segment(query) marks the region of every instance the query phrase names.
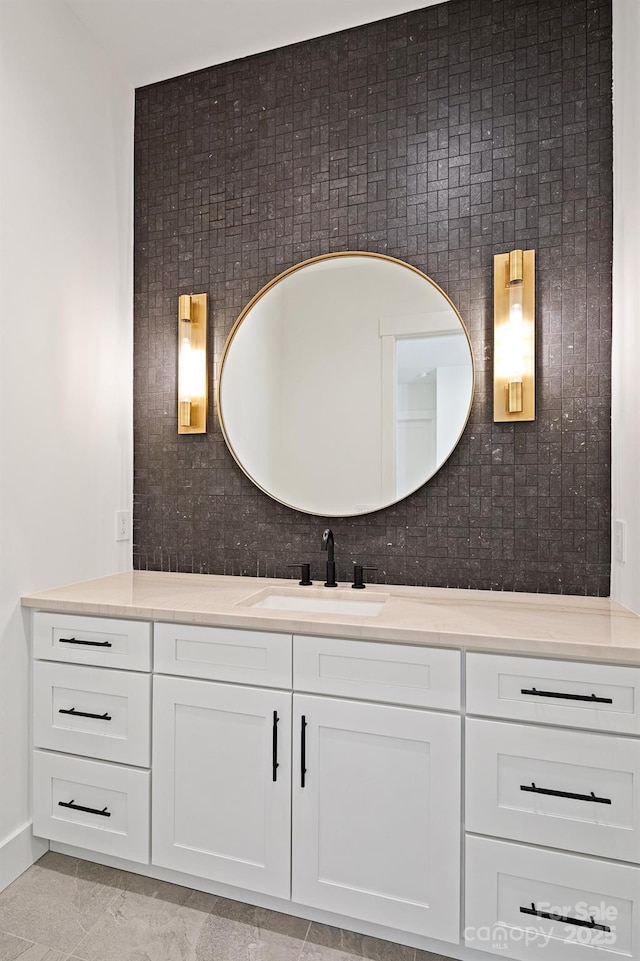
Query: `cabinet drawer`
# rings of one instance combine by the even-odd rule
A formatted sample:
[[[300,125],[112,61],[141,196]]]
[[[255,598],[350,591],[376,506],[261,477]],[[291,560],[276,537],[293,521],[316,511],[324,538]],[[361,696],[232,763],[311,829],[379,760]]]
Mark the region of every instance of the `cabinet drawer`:
[[[467,655],[467,713],[578,727],[619,733],[640,734],[640,668],[471,653]]]
[[[470,831],[640,863],[640,741],[597,734],[473,719],[468,719],[466,727],[466,828]]]
[[[542,958],[546,961],[586,961],[594,958],[637,959],[640,955],[640,868],[469,836],[466,848],[466,909],[465,942],[468,947],[523,961]]]
[[[150,843],[150,772],[111,764],[35,750],[34,755],[33,786],[33,829],[35,835],[132,860],[139,863],[149,863]]]
[[[290,689],[292,678],[292,635],[255,631],[187,625],[160,623],[154,626],[154,655],[156,672],[183,676]]]
[[[449,710],[460,710],[460,677],[461,673],[460,652],[433,648],[348,640],[344,639],[294,636],[294,687],[301,691]]]
[[[33,616],[33,650],[34,658],[142,671],[151,671],[151,624],[143,622],[56,613],[52,614],[37,612]]]
[[[34,663],[34,745],[38,747],[144,767],[150,765],[150,719],[151,675],[39,661]]]

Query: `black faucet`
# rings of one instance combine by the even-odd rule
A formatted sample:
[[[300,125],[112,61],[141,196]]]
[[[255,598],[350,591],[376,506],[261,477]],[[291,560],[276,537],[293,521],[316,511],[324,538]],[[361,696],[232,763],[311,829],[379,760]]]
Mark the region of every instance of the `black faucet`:
[[[332,588],[338,587],[336,579],[336,566],[334,558],[334,539],[332,529],[326,529],[322,536],[322,549],[327,551],[327,578],[324,586]]]

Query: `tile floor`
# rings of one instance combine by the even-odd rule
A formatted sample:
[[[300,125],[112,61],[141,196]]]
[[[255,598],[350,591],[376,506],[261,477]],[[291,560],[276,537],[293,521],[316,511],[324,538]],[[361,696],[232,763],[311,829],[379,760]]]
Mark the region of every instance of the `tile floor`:
[[[382,961],[447,961],[440,956],[281,914],[50,852],[0,894],[0,961],[183,961]]]

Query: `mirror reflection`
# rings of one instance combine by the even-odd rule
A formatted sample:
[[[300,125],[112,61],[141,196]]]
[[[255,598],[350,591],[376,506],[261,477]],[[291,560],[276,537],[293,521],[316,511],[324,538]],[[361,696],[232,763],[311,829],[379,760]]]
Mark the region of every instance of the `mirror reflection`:
[[[309,260],[275,279],[255,296],[241,315],[227,341],[219,374],[218,401],[223,434],[237,462],[258,487],[279,501],[304,512],[328,516],[347,516],[372,512],[400,500],[425,483],[450,456],[468,419],[473,389],[473,362],[466,329],[448,297],[420,271],[392,258],[367,253],[345,253]]]

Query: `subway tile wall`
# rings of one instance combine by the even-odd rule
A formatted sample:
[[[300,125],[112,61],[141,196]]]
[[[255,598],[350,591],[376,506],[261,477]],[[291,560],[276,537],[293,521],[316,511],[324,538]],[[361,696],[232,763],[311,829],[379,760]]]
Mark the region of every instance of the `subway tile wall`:
[[[208,435],[176,435],[177,295],[205,291],[210,295],[212,378],[227,335],[242,306],[273,276],[297,262],[326,252],[351,249],[378,251],[407,261],[426,272],[451,295],[468,326],[476,364],[476,391],[470,420],[454,455],[425,487],[391,508],[364,517],[332,520],[340,578],[345,580],[354,561],[378,566],[378,582],[519,591],[608,595],[610,562],[610,394],[612,214],[611,0],[453,0],[444,4],[222,65],[136,91],[135,180],[134,564],[135,568],[288,577],[288,564],[310,560],[316,578],[323,570],[320,537],[328,519],[301,514],[278,504],[257,489],[236,465],[222,440],[212,393]],[[492,423],[492,257],[515,246],[537,249],[537,420],[531,424]],[[310,421],[322,411],[322,397],[309,397]]]

